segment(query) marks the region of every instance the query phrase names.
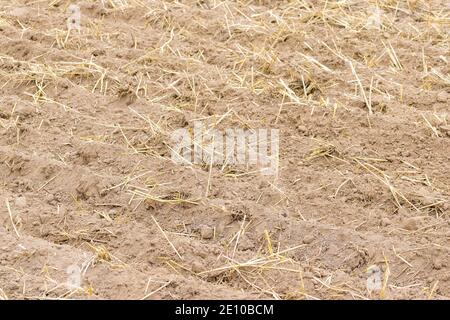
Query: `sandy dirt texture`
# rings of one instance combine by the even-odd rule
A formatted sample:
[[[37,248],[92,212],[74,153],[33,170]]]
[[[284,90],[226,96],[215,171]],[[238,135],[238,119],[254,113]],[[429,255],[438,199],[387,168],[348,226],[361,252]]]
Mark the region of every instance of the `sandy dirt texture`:
[[[450,2],[446,0],[239,1],[83,0],[76,2],[61,0],[0,0],[0,299],[450,299]],[[196,120],[218,129],[279,129],[279,163],[277,175],[265,175],[252,166],[181,164],[171,160],[171,132],[181,128],[191,130]],[[372,293],[367,290],[368,267],[374,265],[381,269],[381,288]],[[80,30],[67,30],[68,7],[76,3],[81,11]],[[74,270],[82,272],[78,288],[70,285]]]

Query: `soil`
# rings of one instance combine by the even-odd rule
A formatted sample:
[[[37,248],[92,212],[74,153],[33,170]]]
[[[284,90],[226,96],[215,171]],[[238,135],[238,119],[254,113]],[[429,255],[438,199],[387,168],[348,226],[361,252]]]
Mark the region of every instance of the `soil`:
[[[450,298],[450,54],[450,8],[448,0],[370,1],[163,1],[131,0],[77,1],[81,11],[81,30],[67,30],[69,1],[0,0],[0,299],[446,299]],[[279,164],[277,175],[265,175],[251,166],[181,164],[171,160],[171,132],[180,128],[191,130],[198,119],[223,131],[227,128],[280,129]],[[367,267],[377,264],[382,272],[382,287],[377,293],[366,290]],[[368,25],[369,3],[381,9],[381,27]],[[82,271],[79,289],[67,285],[72,270]]]

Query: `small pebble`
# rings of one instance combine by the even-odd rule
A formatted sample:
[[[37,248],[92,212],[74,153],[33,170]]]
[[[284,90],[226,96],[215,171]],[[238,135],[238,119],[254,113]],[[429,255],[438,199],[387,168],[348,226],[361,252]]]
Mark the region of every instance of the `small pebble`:
[[[406,230],[413,231],[418,229],[419,227],[418,219],[416,218],[408,218],[410,219],[406,219],[403,223],[403,228]]]
[[[297,128],[297,130],[301,133],[306,133],[308,131],[307,127],[302,125],[298,125]]]
[[[194,273],[198,273],[203,271],[203,269],[202,264],[196,261],[192,263],[191,269]]]
[[[387,226],[391,225],[391,223],[390,219],[389,219],[385,217],[381,219],[381,226]]]
[[[437,270],[439,270],[443,268],[444,267],[444,263],[443,263],[442,259],[438,258],[435,258],[433,261],[433,268]]]
[[[440,102],[447,102],[450,98],[447,92],[443,91],[441,91],[437,96],[437,100]]]

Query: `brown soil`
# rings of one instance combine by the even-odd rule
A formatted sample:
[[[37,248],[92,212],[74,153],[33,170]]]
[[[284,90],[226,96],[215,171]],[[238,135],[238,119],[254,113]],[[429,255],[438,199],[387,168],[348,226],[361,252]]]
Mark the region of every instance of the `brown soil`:
[[[169,299],[377,299],[448,299],[450,295],[450,129],[449,0],[376,1],[382,11],[382,30],[366,28],[368,1],[197,1],[125,0],[81,1],[81,31],[67,34],[66,20],[69,1],[0,0],[0,299],[48,298]],[[196,118],[216,123],[218,128],[280,128],[280,159],[278,176],[265,176],[250,168],[176,164],[170,160],[170,133],[177,128],[191,128]],[[384,273],[382,292],[369,294],[366,289],[367,266],[378,264]],[[82,290],[67,289],[67,269],[72,264],[84,269]]]

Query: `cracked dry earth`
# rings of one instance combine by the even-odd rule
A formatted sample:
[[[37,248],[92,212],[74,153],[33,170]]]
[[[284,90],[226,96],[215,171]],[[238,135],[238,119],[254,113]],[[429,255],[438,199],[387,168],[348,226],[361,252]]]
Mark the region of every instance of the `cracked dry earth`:
[[[166,1],[128,0],[80,1],[82,30],[67,32],[68,0],[0,0],[0,299],[380,299],[448,299],[450,295],[450,175],[450,129],[449,2],[436,0],[326,1]],[[256,168],[227,165],[181,165],[170,160],[171,132],[182,127],[191,130],[196,119],[216,128],[280,129],[279,174],[263,176]],[[383,273],[381,291],[370,293],[366,290],[367,266],[378,265]],[[367,23],[377,3],[381,21],[380,29]],[[80,288],[70,287],[71,270],[81,270]]]

